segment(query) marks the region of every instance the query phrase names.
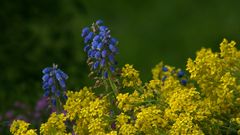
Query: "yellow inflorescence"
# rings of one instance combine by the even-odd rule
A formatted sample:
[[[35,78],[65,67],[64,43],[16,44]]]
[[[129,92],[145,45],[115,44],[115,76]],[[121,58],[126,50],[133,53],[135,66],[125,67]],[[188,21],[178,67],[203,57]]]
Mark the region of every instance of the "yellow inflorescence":
[[[81,112],[82,108],[88,106],[90,101],[92,101],[96,98],[89,88],[85,87],[83,89],[78,92],[77,90],[77,92],[69,91],[67,93],[68,99],[65,105],[64,104],[64,108],[68,113],[67,112],[67,117],[71,120],[75,119],[79,114]]]
[[[174,134],[175,135],[175,134],[179,135],[177,134],[186,135],[204,135],[203,131],[200,129],[198,125],[193,123],[193,117],[188,113],[186,114],[182,114],[177,118],[175,123],[173,125],[170,130],[170,134]]]
[[[85,87],[83,89],[78,92],[74,92],[70,91],[67,93],[68,99],[64,108],[68,113],[67,112],[67,117],[71,120],[75,120],[77,124],[73,127],[76,134],[94,134],[92,135],[101,134],[105,134],[105,129],[108,125],[109,124],[106,119],[108,116],[108,108],[109,104],[104,96],[102,99],[96,97],[91,91],[89,88]]]
[[[123,94],[122,93],[118,94],[117,98],[116,96],[117,101],[117,105],[119,109],[123,110],[123,112],[131,111],[136,110],[137,110],[138,107],[136,103],[139,103],[143,101],[140,97],[140,95],[136,90],[131,94],[127,93]]]
[[[138,71],[134,69],[132,65],[126,64],[122,69],[121,77],[123,78],[123,83],[122,81],[123,87],[137,87],[141,85],[142,83],[142,82],[139,77],[139,73]]]
[[[47,135],[67,135],[66,130],[66,126],[64,122],[66,121],[66,118],[64,114],[62,113],[60,114],[52,113],[47,122],[42,124],[41,125],[40,130],[40,134]]]
[[[119,130],[119,134],[122,135],[131,135],[136,134],[137,131],[136,126],[135,128],[131,120],[131,117],[123,113],[119,114],[121,115],[118,115],[116,119],[117,123],[117,127]]]
[[[162,129],[162,131],[167,124],[167,122],[164,118],[163,120],[163,114],[160,108],[158,108],[154,105],[149,107],[144,108],[140,109],[142,110],[136,114],[136,119],[135,126],[137,129],[145,134],[158,134],[160,133],[159,129]]]
[[[10,131],[12,134],[17,135],[37,135],[37,134],[35,129],[28,129],[28,128],[30,124],[25,122],[26,121],[18,120],[14,120],[12,124],[11,123]]]
[[[196,81],[200,87],[201,95],[208,97],[212,107],[209,110],[219,112],[225,113],[229,113],[229,109],[233,104],[235,97],[234,92],[235,94],[239,93],[238,86],[236,82],[236,77],[240,77],[236,71],[239,71],[239,53],[235,47],[235,42],[228,43],[228,42],[225,38],[220,46],[221,52],[219,53],[214,53],[209,49],[203,49],[197,53],[197,57],[194,61],[190,59],[188,60],[187,69],[191,74],[190,77]]]
[[[74,122],[73,131],[76,134],[83,135],[87,134],[96,135],[133,135],[137,134],[156,135],[160,134],[179,135],[228,134],[240,134],[240,52],[236,47],[235,41],[228,42],[225,38],[220,45],[220,52],[214,52],[210,49],[201,49],[197,54],[195,59],[188,59],[186,67],[189,75],[178,74],[181,70],[161,63],[155,66],[152,70],[153,75],[151,80],[143,84],[139,77],[139,72],[134,69],[132,65],[126,64],[122,69],[121,78],[122,82],[122,86],[119,93],[111,98],[109,95],[97,96],[92,92],[90,88],[85,87],[78,92],[67,91],[68,100],[64,106],[67,115],[53,113],[46,123],[42,124],[40,131],[41,134],[67,134],[65,123],[66,118]],[[27,130],[29,124],[22,121],[14,121],[11,127],[11,133],[16,135],[27,134],[36,134],[34,130]],[[113,101],[108,99],[115,99]]]

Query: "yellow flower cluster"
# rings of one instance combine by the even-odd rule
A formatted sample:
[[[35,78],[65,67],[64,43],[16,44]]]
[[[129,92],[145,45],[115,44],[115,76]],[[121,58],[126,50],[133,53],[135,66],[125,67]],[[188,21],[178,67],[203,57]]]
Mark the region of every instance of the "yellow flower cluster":
[[[117,105],[119,109],[123,110],[123,112],[131,111],[139,109],[138,108],[137,103],[139,103],[143,101],[140,97],[140,95],[136,90],[131,94],[127,93],[123,94],[122,93],[118,94],[117,98],[116,96],[117,101]]]
[[[163,131],[165,126],[167,125],[167,121],[164,119],[163,118],[163,113],[160,108],[157,108],[157,106],[153,105],[152,106],[143,108],[141,108],[141,112],[140,110],[136,115],[136,119],[135,126],[139,131],[144,133],[145,134],[159,134]]]
[[[176,120],[174,124],[173,125],[170,130],[170,134],[175,134],[188,135],[192,134],[190,135],[204,135],[204,134],[198,125],[193,123],[193,116],[192,118],[190,114],[181,114]]]
[[[55,112],[53,113],[52,113],[47,122],[42,124],[41,125],[40,130],[40,134],[47,135],[68,135],[66,132],[66,127],[64,122],[66,121],[66,118],[64,114],[63,113],[59,114],[56,114]],[[70,132],[69,134],[70,135]]]
[[[164,66],[163,63],[159,63],[152,71],[154,80],[151,80],[147,85],[146,90],[149,91],[154,90],[155,95],[157,95],[158,103],[159,107],[163,113],[161,119],[165,120],[166,125],[164,129],[167,133],[172,134],[203,134],[197,123],[201,121],[211,114],[208,110],[207,106],[203,105],[200,94],[196,89],[192,83],[188,83],[186,86],[181,84],[178,77],[176,73],[182,70],[169,66]],[[167,71],[162,71],[163,67],[167,68]]]
[[[82,108],[89,105],[89,102],[92,101],[96,98],[89,88],[85,87],[83,89],[78,92],[68,91],[67,94],[68,99],[65,105],[64,106],[64,111],[65,109],[68,113],[67,112],[67,116],[70,120],[74,120],[75,118],[75,117],[79,116],[80,113]]]
[[[89,134],[98,135],[105,134],[105,129],[108,128],[109,124],[107,120],[105,119],[110,116],[108,116],[109,112],[108,107],[109,107],[109,103],[107,102],[106,97],[101,98],[101,99],[95,96],[91,91],[91,89],[84,87],[83,89],[78,92],[74,92],[70,91],[67,93],[68,99],[64,107],[64,108],[68,113],[67,112],[67,117],[71,120],[75,120],[76,124],[73,128],[74,128],[74,132],[77,134]]]
[[[152,79],[143,85],[139,77],[139,72],[134,69],[132,65],[126,64],[122,69],[121,77],[122,83],[118,86],[120,91],[113,96],[109,94],[98,96],[94,94],[90,88],[85,87],[79,91],[75,92],[69,91],[67,93],[68,99],[63,109],[67,111],[66,115],[53,113],[49,118],[47,123],[42,124],[40,131],[41,134],[67,134],[66,127],[64,123],[67,118],[74,123],[72,132],[76,134],[83,135],[87,134],[94,135],[138,135],[142,134],[151,135],[165,134],[174,135],[192,135],[215,134],[221,135],[224,134],[240,134],[240,52],[236,47],[235,41],[228,42],[225,38],[220,45],[220,52],[214,52],[210,49],[201,49],[197,54],[195,59],[188,59],[186,69],[190,73],[189,77],[182,70],[166,65],[161,62],[152,69]],[[16,135],[25,134],[29,131],[35,133],[35,130],[27,130],[29,124],[19,121],[15,121],[11,127],[11,132]]]
[[[142,82],[139,78],[139,73],[138,71],[134,69],[132,65],[126,64],[125,67],[122,68],[122,72],[121,75],[123,79],[122,83],[123,85],[123,87],[137,87],[141,85],[142,83]]]
[[[129,135],[136,134],[137,130],[132,124],[133,121],[131,121],[131,117],[123,113],[119,114],[121,115],[118,115],[116,119],[117,123],[117,127],[119,131],[119,134],[124,135]]]
[[[221,52],[219,53],[214,53],[209,49],[203,49],[197,53],[197,57],[194,61],[189,58],[187,65],[187,69],[191,75],[191,79],[195,80],[199,86],[201,93],[210,103],[210,111],[214,112],[225,113],[230,113],[232,107],[233,107],[236,97],[235,93],[239,95],[239,87],[236,81],[239,73],[236,73],[236,71],[239,71],[239,67],[240,63],[239,59],[240,57],[239,53],[235,47],[235,42],[228,42],[225,38],[220,46]]]
[[[37,134],[35,129],[28,129],[28,128],[30,124],[25,122],[26,121],[18,120],[14,120],[12,124],[11,123],[10,131],[12,134],[17,135],[37,135]]]

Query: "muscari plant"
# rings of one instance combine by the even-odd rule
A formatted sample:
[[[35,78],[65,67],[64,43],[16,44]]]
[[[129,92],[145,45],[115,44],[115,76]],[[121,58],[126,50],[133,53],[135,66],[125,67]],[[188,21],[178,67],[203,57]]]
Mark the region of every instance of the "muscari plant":
[[[220,52],[214,52],[210,49],[202,49],[198,51],[195,59],[188,59],[185,71],[168,65],[164,65],[162,61],[152,69],[152,79],[144,84],[139,77],[139,73],[132,65],[127,64],[118,70],[115,55],[119,53],[117,47],[118,41],[112,37],[109,28],[103,25],[102,21],[98,20],[89,27],[85,27],[82,32],[82,36],[85,44],[84,50],[88,55],[87,63],[90,68],[90,75],[96,82],[94,86],[85,87],[78,91],[66,91],[65,80],[68,78],[66,74],[55,66],[43,70],[44,75],[43,80],[44,95],[49,97],[52,107],[58,106],[56,111],[52,113],[46,122],[41,124],[40,130],[28,128],[30,124],[21,120],[17,120],[13,121],[10,130],[13,135],[35,135],[39,133],[43,135],[63,135],[67,134],[82,135],[118,135],[128,135],[133,134],[140,135],[147,134],[151,135],[168,134],[183,134],[200,135],[207,134],[211,135],[220,134],[240,134],[240,60],[240,52],[236,47],[234,41],[228,42],[225,38],[220,45]],[[102,87],[106,90],[99,94],[93,91],[100,89]]]

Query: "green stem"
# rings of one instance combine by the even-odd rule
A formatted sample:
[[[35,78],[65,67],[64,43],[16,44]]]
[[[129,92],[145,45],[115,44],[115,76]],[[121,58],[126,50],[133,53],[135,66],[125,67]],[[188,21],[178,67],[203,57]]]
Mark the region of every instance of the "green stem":
[[[104,79],[105,92],[108,93],[108,90],[109,86],[106,80]]]
[[[56,102],[56,113],[58,114],[62,113],[62,111],[61,102],[59,98],[56,98],[57,102],[56,100],[57,104]]]
[[[108,77],[108,80],[113,91],[115,95],[115,98],[117,96],[118,92],[117,87],[114,82],[109,78],[111,77]]]

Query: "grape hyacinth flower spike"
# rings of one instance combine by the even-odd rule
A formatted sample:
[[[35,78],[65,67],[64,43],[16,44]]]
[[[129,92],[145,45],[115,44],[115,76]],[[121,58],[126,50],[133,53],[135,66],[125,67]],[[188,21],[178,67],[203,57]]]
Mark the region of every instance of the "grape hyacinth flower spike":
[[[98,20],[91,25],[91,27],[86,27],[82,29],[82,33],[81,36],[83,37],[85,46],[84,45],[84,50],[87,54],[88,59],[87,60],[87,64],[89,65],[91,72],[89,75],[94,75],[94,79],[98,80],[96,82],[96,87],[100,86],[104,83],[107,89],[107,83],[106,79],[108,82],[112,88],[115,94],[117,93],[117,87],[115,84],[118,80],[113,78],[116,78],[117,70],[116,68],[117,62],[115,59],[116,54],[118,54],[118,49],[117,47],[118,41],[117,39],[112,37],[110,31],[110,30],[107,26],[103,25],[103,21],[102,20]]]
[[[117,63],[115,60],[115,56],[118,52],[118,48],[117,47],[118,41],[114,38],[111,36],[110,31],[108,27],[103,25],[103,20],[99,20],[94,23],[93,23],[91,27],[87,27],[83,28],[82,32],[82,36],[84,39],[85,46],[84,49],[88,56],[88,58],[87,62],[90,67],[91,71],[101,77],[108,78],[110,74],[114,74],[115,72],[115,66]]]
[[[66,94],[66,80],[68,79],[68,75],[65,73],[60,69],[59,69],[57,65],[53,64],[53,67],[47,67],[42,70],[43,75],[42,79],[43,83],[42,87],[44,91],[44,96],[49,97],[51,101],[51,106],[52,104],[53,108],[56,108],[57,112],[61,111],[62,107],[62,102],[67,99]]]

